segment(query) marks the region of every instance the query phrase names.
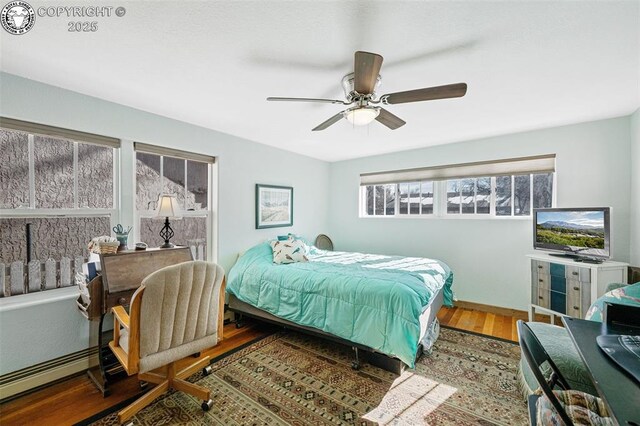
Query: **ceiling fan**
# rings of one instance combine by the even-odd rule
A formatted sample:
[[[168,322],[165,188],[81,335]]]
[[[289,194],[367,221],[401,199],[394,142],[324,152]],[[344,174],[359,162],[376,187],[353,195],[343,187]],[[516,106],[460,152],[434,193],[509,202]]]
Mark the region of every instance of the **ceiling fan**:
[[[374,53],[358,51],[355,53],[354,72],[346,75],[342,80],[342,85],[345,93],[346,101],[341,100],[310,98],[268,97],[267,101],[315,102],[348,105],[354,105],[349,108],[340,112],[312,129],[314,131],[324,130],[344,118],[355,125],[366,125],[375,120],[393,130],[403,126],[406,122],[377,104],[389,105],[459,97],[465,96],[467,89],[467,83],[459,83],[440,86],[386,94],[376,98],[376,90],[381,80],[379,73],[383,60],[382,56]]]

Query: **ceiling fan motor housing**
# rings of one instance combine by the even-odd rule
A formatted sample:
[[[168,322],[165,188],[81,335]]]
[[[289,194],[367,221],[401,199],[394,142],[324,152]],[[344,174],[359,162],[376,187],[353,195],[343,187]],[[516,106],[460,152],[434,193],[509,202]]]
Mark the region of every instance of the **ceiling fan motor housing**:
[[[345,95],[346,99],[350,102],[354,102],[361,99],[366,98],[366,100],[370,100],[374,99],[377,90],[381,83],[381,76],[382,75],[378,74],[372,93],[368,94],[361,94],[355,91],[354,85],[355,79],[355,73],[352,72],[344,76],[342,80],[342,85]]]

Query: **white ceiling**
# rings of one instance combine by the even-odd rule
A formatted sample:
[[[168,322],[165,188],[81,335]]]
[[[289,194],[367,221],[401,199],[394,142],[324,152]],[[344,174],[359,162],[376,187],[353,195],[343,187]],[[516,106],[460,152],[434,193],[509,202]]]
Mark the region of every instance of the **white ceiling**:
[[[7,72],[328,161],[345,159],[630,114],[640,106],[640,1],[441,1],[217,1],[113,2],[127,8],[125,17],[100,18],[97,33],[68,33],[69,18],[37,17],[33,29],[25,35],[11,36],[1,30],[1,69]],[[312,128],[344,108],[340,105],[265,102],[266,96],[323,97],[342,99],[341,77],[352,70],[355,50],[373,51],[384,56],[380,94],[458,82],[468,83],[468,92],[464,98],[388,106],[389,110],[408,122],[395,132],[378,123],[354,128],[344,119],[323,132],[311,132]],[[57,6],[71,3],[30,1],[35,8],[45,4]],[[103,2],[81,2],[104,6]]]

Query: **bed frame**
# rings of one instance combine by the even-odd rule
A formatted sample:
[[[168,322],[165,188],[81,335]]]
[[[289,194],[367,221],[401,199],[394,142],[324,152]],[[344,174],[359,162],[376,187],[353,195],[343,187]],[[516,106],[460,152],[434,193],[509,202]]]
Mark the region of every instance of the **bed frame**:
[[[343,345],[349,346],[353,349],[355,358],[352,362],[352,368],[358,370],[362,361],[399,375],[407,368],[406,364],[397,358],[383,354],[370,347],[344,339],[318,329],[297,324],[287,320],[280,318],[240,300],[235,295],[228,293],[228,309],[236,314],[236,327],[243,327],[243,317],[245,316],[258,319],[263,321],[281,326],[285,328],[333,341]],[[429,314],[427,327],[430,327],[443,303],[443,299],[444,287],[435,296],[427,309],[431,309]],[[419,343],[416,360],[423,354],[423,346]]]

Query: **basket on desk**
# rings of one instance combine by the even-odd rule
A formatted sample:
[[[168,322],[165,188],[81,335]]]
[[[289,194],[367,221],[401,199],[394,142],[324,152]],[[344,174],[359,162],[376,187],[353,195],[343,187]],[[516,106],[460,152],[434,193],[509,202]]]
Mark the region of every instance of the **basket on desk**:
[[[111,254],[116,253],[120,243],[116,241],[117,242],[100,242],[98,246],[100,254]]]

